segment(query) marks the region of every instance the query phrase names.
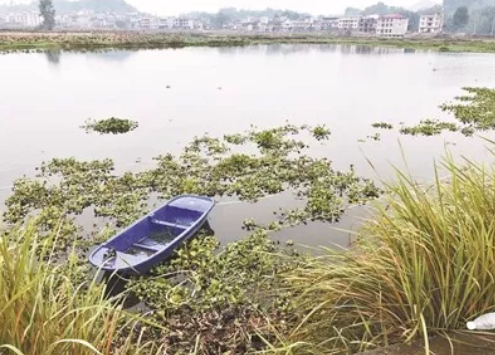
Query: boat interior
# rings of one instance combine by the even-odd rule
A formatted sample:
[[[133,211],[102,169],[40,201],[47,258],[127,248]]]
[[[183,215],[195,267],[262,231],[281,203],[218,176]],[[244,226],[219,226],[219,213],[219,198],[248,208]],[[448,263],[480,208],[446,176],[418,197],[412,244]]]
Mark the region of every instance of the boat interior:
[[[162,250],[188,230],[204,214],[200,211],[192,210],[171,205],[169,205],[153,213],[122,232],[119,237],[108,241],[93,257],[103,261],[108,260],[104,266],[115,268],[124,268],[131,267],[140,263]]]

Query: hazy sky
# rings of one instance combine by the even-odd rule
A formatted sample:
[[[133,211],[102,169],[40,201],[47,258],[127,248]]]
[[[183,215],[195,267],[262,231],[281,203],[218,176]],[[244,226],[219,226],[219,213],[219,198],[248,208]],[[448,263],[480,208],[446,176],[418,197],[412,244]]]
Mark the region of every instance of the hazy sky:
[[[338,14],[343,12],[346,7],[351,6],[362,8],[377,3],[379,0],[273,0],[171,0],[126,0],[139,9],[151,13],[163,15],[177,15],[181,13],[196,10],[215,12],[220,8],[230,6],[239,8],[262,9],[269,7],[284,9],[288,9],[316,14]],[[408,7],[416,3],[420,2],[420,0],[387,0],[387,4]],[[0,0],[0,4],[6,4],[11,2],[11,0]],[[13,2],[29,2],[32,0],[17,0]]]

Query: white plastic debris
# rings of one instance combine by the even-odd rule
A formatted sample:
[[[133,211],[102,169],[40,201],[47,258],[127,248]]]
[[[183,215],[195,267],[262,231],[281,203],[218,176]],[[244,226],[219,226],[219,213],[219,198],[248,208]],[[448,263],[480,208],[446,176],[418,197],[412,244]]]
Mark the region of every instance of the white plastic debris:
[[[495,328],[495,313],[490,313],[481,316],[474,320],[475,321],[469,322],[467,324],[467,328],[470,330],[494,330]]]

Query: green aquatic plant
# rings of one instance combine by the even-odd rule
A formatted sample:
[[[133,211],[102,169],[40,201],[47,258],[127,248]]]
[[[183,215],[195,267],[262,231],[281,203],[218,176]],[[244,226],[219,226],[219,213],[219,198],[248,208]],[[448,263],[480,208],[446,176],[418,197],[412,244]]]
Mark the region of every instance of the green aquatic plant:
[[[375,135],[369,136],[367,138],[372,140],[375,141],[380,141],[381,139],[381,134],[377,132],[378,133],[373,134]]]
[[[462,89],[468,94],[454,98],[460,103],[447,103],[442,105],[441,110],[454,114],[455,118],[463,124],[467,126],[466,129],[472,129],[479,131],[491,130],[495,129],[495,89],[474,87],[466,87]]]
[[[114,135],[127,133],[133,131],[138,128],[139,124],[137,122],[126,119],[112,117],[108,119],[98,120],[87,120],[85,124],[81,128],[85,129],[87,133],[92,132],[96,132],[102,134],[114,134]]]
[[[312,133],[315,139],[319,141],[323,140],[327,140],[331,134],[331,130],[329,129],[324,125],[319,125],[321,126],[317,126],[312,129]]]
[[[385,129],[390,130],[394,128],[395,127],[391,124],[384,122],[380,122],[378,123],[373,123],[372,126],[373,128],[378,129]]]
[[[248,131],[237,135],[234,141],[229,136],[224,138],[198,137],[191,141],[179,156],[167,155],[155,157],[156,166],[137,173],[127,172],[117,175],[112,160],[90,161],[79,161],[73,158],[55,159],[41,164],[36,178],[21,178],[14,183],[12,195],[7,198],[4,220],[11,224],[21,223],[28,215],[35,214],[40,215],[37,224],[41,233],[47,234],[57,226],[60,230],[60,236],[53,248],[62,254],[75,243],[86,248],[108,236],[108,231],[128,225],[150,210],[150,196],[156,196],[160,200],[185,193],[191,193],[216,197],[227,196],[250,202],[285,191],[293,191],[297,197],[306,202],[303,207],[293,210],[287,209],[276,213],[275,218],[281,227],[303,223],[312,220],[336,222],[349,204],[362,203],[376,198],[382,192],[369,180],[360,178],[353,170],[345,172],[335,170],[330,160],[325,158],[313,158],[305,154],[310,140],[303,141],[301,135],[306,132],[313,136],[314,128],[306,126],[299,127],[288,124],[274,129],[260,130],[254,127]],[[78,223],[78,215],[95,216],[94,230],[83,230]],[[248,154],[234,151],[242,141],[246,145],[258,147],[258,151]]]
[[[292,296],[290,292],[283,291],[284,281],[282,274],[294,268],[303,257],[294,255],[292,248],[278,248],[265,231],[258,229],[242,240],[228,245],[218,253],[219,243],[214,237],[204,236],[194,239],[177,251],[171,261],[154,269],[151,274],[146,277],[135,278],[130,281],[129,288],[152,311],[151,316],[157,324],[165,322],[174,332],[162,332],[159,338],[170,346],[174,353],[181,351],[188,353],[194,350],[196,343],[188,341],[199,337],[203,354],[238,353],[262,350],[266,344],[255,340],[258,330],[271,340],[276,340],[275,333],[267,327],[270,321],[280,325],[285,324],[286,330],[294,321]],[[204,325],[214,326],[215,332]]]
[[[419,136],[417,135],[429,136],[433,136],[438,135],[445,131],[456,132],[460,129],[455,123],[445,122],[440,121],[436,120],[427,119],[420,122],[420,124],[411,127],[403,126],[400,129],[400,133],[406,135]]]

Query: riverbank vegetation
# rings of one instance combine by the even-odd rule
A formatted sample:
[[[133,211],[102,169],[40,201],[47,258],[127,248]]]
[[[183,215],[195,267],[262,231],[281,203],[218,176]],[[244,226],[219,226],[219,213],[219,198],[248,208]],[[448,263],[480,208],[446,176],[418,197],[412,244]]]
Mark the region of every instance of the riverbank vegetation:
[[[198,33],[175,33],[171,34],[163,33],[103,32],[86,33],[74,32],[69,33],[61,32],[57,33],[27,32],[20,33],[12,32],[0,32],[0,51],[33,50],[88,50],[111,49],[144,49],[177,48],[195,46],[221,47],[255,45],[260,44],[333,44],[356,45],[379,47],[390,47],[411,49],[432,50],[444,52],[468,52],[491,53],[495,52],[495,42],[491,39],[462,39],[446,38],[390,39],[351,37],[338,37],[321,34],[282,34],[250,35],[244,34]]]
[[[141,350],[149,346],[136,339],[127,339],[128,331],[135,331],[134,327],[139,318],[125,313],[122,308],[123,296],[107,299],[104,285],[97,285],[94,279],[90,277],[81,280],[81,267],[73,261],[78,258],[76,254],[69,254],[66,263],[57,263],[50,247],[58,237],[55,231],[42,238],[32,223],[0,235],[0,321],[2,325],[0,329],[0,354],[37,354],[56,355],[63,354],[86,355],[102,354],[109,355],[142,354]],[[141,320],[142,324],[151,325],[148,321]]]
[[[443,166],[446,176],[440,180],[440,167],[435,183],[430,186],[420,186],[406,175],[399,173],[397,182],[387,187],[393,192],[377,206],[375,217],[366,223],[359,235],[359,241],[347,252],[328,251],[326,256],[310,260],[288,275],[293,287],[301,292],[297,309],[301,315],[306,315],[305,321],[294,331],[292,341],[313,345],[314,353],[328,354],[351,353],[369,347],[383,346],[398,342],[407,342],[412,339],[427,339],[435,334],[444,336],[450,331],[464,329],[466,320],[494,309],[495,291],[492,285],[495,276],[493,208],[495,176],[494,164],[487,166],[468,161],[458,165],[449,157]],[[483,334],[493,340],[493,334]]]

